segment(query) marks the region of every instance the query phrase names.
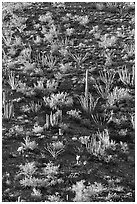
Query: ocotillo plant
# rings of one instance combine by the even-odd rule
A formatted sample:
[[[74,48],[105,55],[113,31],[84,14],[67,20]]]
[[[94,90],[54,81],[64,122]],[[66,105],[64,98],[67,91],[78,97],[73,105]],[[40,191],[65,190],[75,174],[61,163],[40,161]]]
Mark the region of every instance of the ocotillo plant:
[[[52,157],[56,159],[58,155],[62,153],[64,151],[65,145],[64,146],[63,142],[57,141],[58,142],[54,142],[46,145],[48,146],[45,148],[52,156]]]
[[[81,65],[88,57],[87,54],[88,56],[87,52],[83,57],[82,54],[75,54],[69,53],[69,54],[77,64],[79,68]]]
[[[120,79],[123,83],[123,84],[128,85],[132,87],[136,86],[135,85],[135,68],[133,65],[132,69],[132,73],[129,72],[126,66],[124,67],[120,70],[118,70],[118,72]]]
[[[15,77],[15,75],[12,71],[9,76],[9,78],[8,82],[12,90],[16,90],[18,86],[18,81]]]
[[[88,86],[88,68],[86,71],[85,87],[85,92],[84,96],[82,95],[79,97],[78,98],[82,107],[84,111],[88,112],[89,108],[89,102],[88,97],[89,99]]]
[[[98,99],[100,98],[94,99],[91,93],[89,93],[88,86],[88,68],[86,71],[85,87],[85,92],[84,96],[82,95],[79,97],[80,103],[84,111],[86,111],[86,112],[91,114],[94,110],[98,102]]]
[[[89,103],[88,96],[89,98],[88,87],[88,68],[86,71],[85,85],[85,97],[83,97],[84,101],[83,100],[84,104],[84,108],[85,106],[88,110],[89,108]]]
[[[88,68],[86,71],[86,75],[85,88],[85,98],[88,104]]]

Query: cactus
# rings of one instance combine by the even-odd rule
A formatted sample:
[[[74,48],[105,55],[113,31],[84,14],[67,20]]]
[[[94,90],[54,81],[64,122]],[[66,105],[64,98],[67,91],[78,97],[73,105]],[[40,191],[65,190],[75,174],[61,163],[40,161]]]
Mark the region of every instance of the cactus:
[[[59,110],[57,111],[53,114],[52,110],[50,114],[51,115],[46,114],[46,124],[45,125],[46,129],[49,129],[50,125],[52,127],[58,126],[62,121],[62,110]]]
[[[4,106],[3,117],[4,119],[8,119],[8,120],[12,118],[14,115],[14,109],[13,102],[11,101],[6,102],[5,100]]]

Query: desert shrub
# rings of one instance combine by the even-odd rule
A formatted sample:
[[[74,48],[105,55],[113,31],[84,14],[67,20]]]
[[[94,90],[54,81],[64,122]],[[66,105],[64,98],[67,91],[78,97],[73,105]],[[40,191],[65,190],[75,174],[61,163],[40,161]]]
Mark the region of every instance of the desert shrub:
[[[67,111],[67,114],[72,118],[77,119],[81,119],[81,114],[80,116],[81,111],[77,111],[76,109],[74,110]]]
[[[20,170],[17,175],[19,176],[22,175],[28,178],[32,177],[34,173],[35,173],[37,169],[36,164],[35,162],[27,162],[29,163],[25,163],[25,165],[21,165],[19,166]]]
[[[87,150],[91,153],[89,154],[92,154],[96,156],[103,156],[103,153],[105,156],[105,153],[106,149],[110,148],[114,148],[115,150],[116,146],[116,145],[114,141],[110,140],[109,133],[107,129],[102,132],[97,132],[96,134],[92,135],[92,137],[89,144],[86,145]]]
[[[130,93],[129,95],[129,91],[126,87],[126,90],[125,88],[121,88],[115,87],[112,92],[109,93],[107,98],[107,102],[109,106],[113,106],[116,102],[118,102],[123,99],[126,99],[131,98]]]
[[[112,88],[114,80],[115,75],[115,71],[109,70],[103,70],[105,71],[100,71],[99,74],[99,78],[100,79],[96,80],[96,82],[94,86],[96,89],[98,93],[103,99],[107,99],[108,95],[110,92]],[[103,84],[101,83],[102,81],[103,83]]]
[[[71,190],[75,192],[75,197],[73,199],[74,202],[91,202],[93,198],[103,192],[106,188],[100,183],[95,182],[95,183],[91,185],[87,185],[87,186],[84,184],[85,180],[80,180],[82,181],[75,182],[77,183],[72,185],[74,186],[71,187]]]
[[[60,92],[62,93],[56,93],[58,94],[50,93],[52,94],[48,97],[45,97],[43,98],[46,106],[48,106],[52,109],[54,110],[55,109],[62,108],[62,106],[71,106],[73,104],[73,100],[72,97],[68,96],[69,95],[65,92],[66,93]]]
[[[120,79],[122,82],[124,84],[130,87],[134,87],[135,85],[135,68],[133,65],[132,68],[131,74],[129,71],[127,67],[126,66],[122,68],[123,69],[118,70],[118,72]]]
[[[62,181],[62,179],[58,179],[57,177],[59,168],[59,166],[55,166],[52,162],[48,163],[46,167],[42,168],[42,172],[40,173],[38,178],[37,179],[38,173],[38,169],[35,162],[29,162],[24,165],[20,165],[19,167],[20,169],[16,176],[16,178],[18,178],[22,177],[23,178],[19,181],[22,186],[27,187],[34,187],[32,188],[39,187],[45,187],[52,186],[58,183],[61,183]]]
[[[46,201],[44,202],[63,202],[63,200],[59,194],[58,192],[57,193],[56,191],[54,195],[50,195],[48,196]]]
[[[102,47],[106,48],[105,49],[114,45],[115,45],[115,44],[117,40],[118,39],[114,36],[110,36],[107,34],[106,34],[101,37],[101,41],[99,42],[99,46]]]
[[[53,142],[49,144],[46,145],[48,146],[44,149],[47,151],[51,154],[54,159],[57,159],[57,156],[63,152],[65,147],[66,146],[62,143],[64,142],[56,141],[58,142]]]
[[[86,113],[91,114],[93,113],[98,103],[99,98],[97,98],[95,99],[90,92],[89,94],[88,92],[88,96],[82,96],[82,94],[79,98],[80,103],[82,108]]]
[[[31,141],[29,136],[25,136],[27,137],[22,140],[24,140],[24,144],[23,142],[21,142],[21,146],[19,147],[17,151],[20,153],[22,153],[26,150],[32,150],[36,149],[38,145],[37,144],[35,141]]]

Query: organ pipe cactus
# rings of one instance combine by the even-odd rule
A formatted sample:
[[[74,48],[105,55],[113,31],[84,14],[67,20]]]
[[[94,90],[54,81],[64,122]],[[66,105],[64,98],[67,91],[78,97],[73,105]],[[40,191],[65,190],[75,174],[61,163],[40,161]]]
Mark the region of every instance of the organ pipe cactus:
[[[8,120],[12,118],[14,115],[14,109],[13,102],[11,101],[6,102],[4,103],[3,116],[4,119],[8,119]]]
[[[49,129],[50,125],[52,127],[58,126],[62,121],[62,110],[59,110],[55,112],[56,113],[51,112],[50,115],[46,114],[46,124],[45,125],[46,129]]]

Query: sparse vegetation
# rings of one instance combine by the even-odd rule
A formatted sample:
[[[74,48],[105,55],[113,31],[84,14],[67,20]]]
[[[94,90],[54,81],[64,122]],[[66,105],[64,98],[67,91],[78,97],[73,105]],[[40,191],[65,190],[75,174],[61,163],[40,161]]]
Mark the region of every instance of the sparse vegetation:
[[[2,9],[2,123],[2,143],[3,161],[2,190],[2,202],[135,202],[135,77],[135,3],[126,2],[12,2],[2,2]]]

